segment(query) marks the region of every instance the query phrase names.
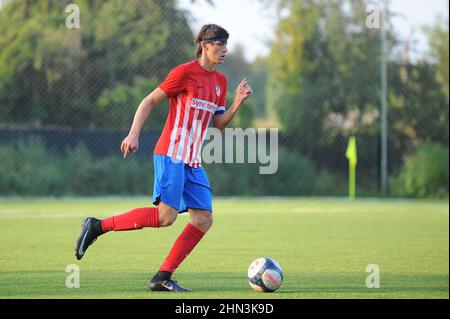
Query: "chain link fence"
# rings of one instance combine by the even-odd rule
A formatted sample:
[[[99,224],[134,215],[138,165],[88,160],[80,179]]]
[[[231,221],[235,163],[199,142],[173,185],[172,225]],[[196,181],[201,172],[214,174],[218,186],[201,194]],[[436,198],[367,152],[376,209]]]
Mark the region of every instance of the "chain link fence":
[[[275,174],[261,174],[262,160],[250,164],[248,152],[252,139],[247,136],[244,141],[245,163],[204,163],[215,195],[256,196],[347,196],[349,165],[345,155],[349,138],[355,135],[357,142],[357,196],[448,197],[448,19],[428,31],[432,51],[417,59],[410,59],[407,45],[399,39],[391,25],[388,34],[388,194],[380,193],[380,143],[381,50],[380,31],[376,24],[367,26],[369,1],[299,1],[278,0],[275,13],[279,21],[269,55],[250,62],[244,58],[245,44],[229,53],[226,62],[217,68],[228,77],[228,107],[232,103],[236,86],[242,78],[247,77],[255,94],[242,108],[230,127],[247,129],[248,135],[267,127],[266,142],[270,141],[268,128],[277,128],[276,169]],[[196,32],[189,24],[189,13],[179,8],[174,0],[88,0],[66,1],[44,0],[4,0],[0,9],[0,195],[78,196],[117,195],[151,195],[153,179],[152,152],[168,114],[168,102],[158,105],[151,113],[141,134],[139,152],[124,160],[118,148],[127,134],[137,107],[143,98],[159,85],[173,67],[195,59],[194,37]],[[193,11],[210,3],[202,1],[192,1]],[[269,147],[257,146],[269,152]]]

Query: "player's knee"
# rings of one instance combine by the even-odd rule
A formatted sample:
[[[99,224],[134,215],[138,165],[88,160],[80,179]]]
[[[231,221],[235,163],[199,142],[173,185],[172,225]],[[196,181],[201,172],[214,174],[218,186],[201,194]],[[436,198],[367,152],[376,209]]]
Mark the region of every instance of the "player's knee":
[[[176,216],[169,215],[167,216],[160,216],[159,219],[159,226],[162,227],[167,227],[172,225],[175,221],[176,220]]]
[[[191,218],[191,223],[196,227],[201,230],[201,231],[206,232],[212,227],[213,223],[213,217],[211,213],[207,213],[209,214],[197,214]]]
[[[170,226],[174,223],[176,219],[178,214],[176,210],[174,209],[160,209],[159,212],[159,226],[162,227],[166,227]]]

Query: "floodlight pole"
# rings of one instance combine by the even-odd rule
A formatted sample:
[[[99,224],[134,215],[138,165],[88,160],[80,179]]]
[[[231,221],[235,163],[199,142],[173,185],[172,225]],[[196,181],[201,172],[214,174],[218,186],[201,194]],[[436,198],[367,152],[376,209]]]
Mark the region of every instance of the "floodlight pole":
[[[387,92],[388,87],[387,70],[387,54],[386,31],[388,17],[387,16],[388,12],[387,7],[387,0],[383,0],[382,3],[381,26],[381,44],[382,48],[381,59],[381,147],[380,170],[380,178],[381,194],[386,196],[387,192],[388,177],[387,168],[388,142],[388,126],[387,113],[388,109]]]

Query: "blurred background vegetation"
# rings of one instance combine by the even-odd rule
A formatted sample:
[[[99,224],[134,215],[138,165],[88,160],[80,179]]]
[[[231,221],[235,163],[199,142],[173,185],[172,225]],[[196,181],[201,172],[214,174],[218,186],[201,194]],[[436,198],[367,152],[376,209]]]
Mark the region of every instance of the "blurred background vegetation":
[[[345,151],[349,136],[356,135],[358,146],[358,196],[448,197],[449,129],[448,19],[439,19],[425,30],[430,44],[430,52],[418,59],[410,59],[407,43],[397,38],[395,33],[388,29],[389,54],[388,67],[388,150],[389,194],[380,194],[380,30],[365,27],[367,0],[276,0],[277,26],[269,55],[249,62],[244,57],[245,46],[231,51],[225,64],[218,69],[228,76],[228,106],[232,102],[236,85],[246,75],[255,93],[233,122],[232,127],[279,127],[279,169],[275,175],[258,175],[258,164],[205,164],[215,195],[233,195],[346,196],[348,167]],[[135,111],[141,100],[157,86],[174,66],[194,59],[194,32],[188,24],[186,14],[174,0],[6,0],[0,8],[0,195],[32,195],[51,196],[74,195],[119,195],[150,194],[152,189],[152,150],[165,122],[168,109],[168,102],[154,109],[141,136],[141,152],[124,162],[118,148],[127,133]],[[70,2],[78,5],[82,14],[81,29],[67,29],[65,8]]]

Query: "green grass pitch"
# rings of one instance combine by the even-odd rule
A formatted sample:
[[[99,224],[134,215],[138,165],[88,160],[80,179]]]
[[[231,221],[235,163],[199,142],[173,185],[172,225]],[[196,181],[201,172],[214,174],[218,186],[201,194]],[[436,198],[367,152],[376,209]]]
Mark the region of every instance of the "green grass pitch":
[[[74,256],[74,243],[79,234],[82,218],[88,216],[104,217],[149,205],[149,200],[142,198],[98,198],[94,199],[27,200],[0,199],[0,298],[210,298],[433,298],[449,298],[449,201],[363,200],[350,201],[343,199],[214,199],[215,223],[203,240],[179,268],[174,277],[184,286],[191,288],[194,292],[183,294],[157,293],[148,291],[147,282],[157,269],[177,236],[188,221],[187,214],[180,215],[173,227],[109,233],[98,239],[80,262]],[[279,290],[271,294],[254,293],[246,281],[247,268],[254,259],[268,255],[279,262],[285,273],[284,282]],[[366,267],[370,264],[377,264],[380,270],[380,288],[366,288]],[[80,270],[80,288],[66,288],[66,278],[71,274],[65,270],[69,264],[78,265]]]

